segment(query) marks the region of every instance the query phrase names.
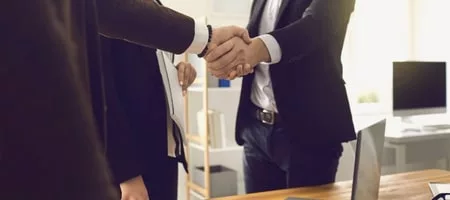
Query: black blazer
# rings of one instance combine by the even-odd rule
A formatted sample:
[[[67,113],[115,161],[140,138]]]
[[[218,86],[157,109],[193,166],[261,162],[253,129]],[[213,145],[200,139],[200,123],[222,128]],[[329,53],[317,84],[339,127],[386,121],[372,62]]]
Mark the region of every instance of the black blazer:
[[[154,49],[144,47],[124,41],[105,38],[102,38],[102,48],[104,60],[105,72],[105,82],[107,82],[106,99],[108,106],[108,119],[107,128],[108,136],[106,139],[108,161],[111,166],[114,182],[118,184],[136,176],[150,173],[155,160],[164,160],[167,156],[167,138],[166,103],[164,87],[158,65],[156,54]]]
[[[354,0],[283,0],[276,24],[276,30],[270,33],[278,42],[282,51],[282,57],[281,62],[270,66],[270,73],[275,97],[280,116],[286,124],[290,136],[296,143],[309,144],[317,144],[333,142],[346,142],[356,138],[344,82],[342,76],[341,52],[348,22],[354,7]],[[243,143],[240,136],[244,124],[248,122],[250,115],[248,109],[251,104],[250,95],[254,74],[243,77],[236,129],[236,139],[239,145]],[[262,13],[267,0],[254,0],[252,7],[251,16],[248,26],[249,33],[253,37],[257,36]]]

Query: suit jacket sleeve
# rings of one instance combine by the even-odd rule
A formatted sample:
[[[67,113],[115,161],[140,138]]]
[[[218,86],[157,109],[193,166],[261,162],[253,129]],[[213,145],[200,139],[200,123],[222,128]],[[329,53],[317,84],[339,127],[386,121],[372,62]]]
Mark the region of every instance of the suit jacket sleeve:
[[[302,18],[283,28],[274,31],[270,33],[278,42],[282,51],[282,62],[288,61],[296,57],[300,57],[309,53],[327,44],[331,40],[335,40],[336,36],[339,37],[345,34],[346,29],[350,16],[353,11],[355,2],[354,0],[312,0],[311,4],[305,11]]]
[[[97,0],[98,16],[100,31],[102,35],[118,39],[124,39],[131,42],[179,54],[184,52],[190,45],[194,39],[195,29],[195,23],[192,18],[165,7],[160,6],[149,0]]]
[[[66,25],[56,11],[63,11],[69,1],[59,1],[57,6],[54,1],[47,0],[31,1],[27,2],[11,0],[12,1],[0,1],[0,21],[4,38],[0,55],[0,89],[1,93],[0,108],[0,199],[59,199],[74,200],[87,199],[110,200],[117,199],[116,190],[111,186],[107,165],[99,146],[95,125],[88,92],[81,82],[82,78],[73,50],[75,45],[66,37],[72,33],[62,28]]]

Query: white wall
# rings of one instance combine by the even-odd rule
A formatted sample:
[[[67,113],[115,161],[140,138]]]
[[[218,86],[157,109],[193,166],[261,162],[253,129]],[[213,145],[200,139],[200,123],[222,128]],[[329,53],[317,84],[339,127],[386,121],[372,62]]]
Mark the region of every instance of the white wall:
[[[162,0],[162,3],[166,6],[178,11],[182,13],[195,18],[202,17],[208,17],[209,21],[207,22],[214,26],[232,25],[236,25],[245,27],[248,21],[250,10],[252,0]]]
[[[208,5],[209,0],[161,0],[161,1],[165,6],[192,17],[196,18],[197,17],[201,17],[206,16]]]

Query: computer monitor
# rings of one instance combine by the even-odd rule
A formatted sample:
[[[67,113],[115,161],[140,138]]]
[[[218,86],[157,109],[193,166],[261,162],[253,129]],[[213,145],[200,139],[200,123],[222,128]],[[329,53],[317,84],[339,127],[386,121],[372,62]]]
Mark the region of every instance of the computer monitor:
[[[444,113],[446,112],[446,62],[430,62],[408,61],[403,62],[393,62],[393,112],[394,116],[398,116],[406,118],[409,116],[429,114]]]
[[[355,150],[355,159],[353,180],[351,200],[377,200],[378,198],[381,173],[381,168],[384,145],[386,123],[386,119],[384,119],[375,124],[358,132]]]

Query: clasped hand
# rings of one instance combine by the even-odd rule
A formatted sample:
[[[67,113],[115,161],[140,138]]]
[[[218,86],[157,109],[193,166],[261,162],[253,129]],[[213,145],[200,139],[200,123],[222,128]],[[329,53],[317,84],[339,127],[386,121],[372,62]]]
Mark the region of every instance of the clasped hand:
[[[253,72],[254,67],[260,62],[267,60],[267,53],[263,53],[266,48],[262,41],[257,38],[251,39],[248,34],[247,30],[234,26],[227,27],[223,27],[215,29],[213,31],[211,42],[208,46],[208,51],[205,57],[204,57],[207,62],[207,66],[212,75],[222,79],[227,79],[231,80],[237,77],[241,77]]]

